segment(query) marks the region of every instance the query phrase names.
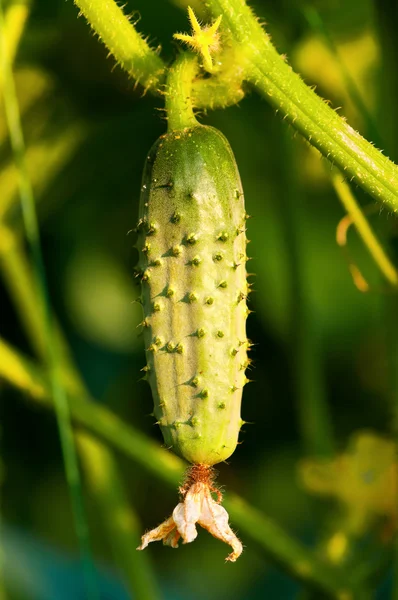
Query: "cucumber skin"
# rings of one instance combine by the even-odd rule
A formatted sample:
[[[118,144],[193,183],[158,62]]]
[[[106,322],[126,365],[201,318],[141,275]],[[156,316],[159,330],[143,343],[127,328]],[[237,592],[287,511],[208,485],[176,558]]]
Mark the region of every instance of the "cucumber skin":
[[[216,128],[200,125],[163,135],[151,149],[145,165],[141,193],[138,229],[139,268],[142,282],[143,326],[147,360],[146,369],[154,400],[154,413],[161,428],[166,446],[190,462],[211,465],[226,460],[235,450],[241,425],[240,407],[247,363],[247,341],[245,327],[247,315],[246,247],[244,198],[240,178],[234,157],[227,139]]]

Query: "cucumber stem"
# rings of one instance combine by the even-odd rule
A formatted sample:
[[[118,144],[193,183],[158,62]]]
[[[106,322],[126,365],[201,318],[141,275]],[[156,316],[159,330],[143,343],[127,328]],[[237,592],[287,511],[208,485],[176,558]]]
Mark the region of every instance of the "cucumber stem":
[[[184,129],[188,127],[193,127],[199,124],[193,112],[192,97],[192,83],[198,68],[196,57],[189,53],[182,53],[169,70],[166,87],[166,108],[168,123],[168,132]]]

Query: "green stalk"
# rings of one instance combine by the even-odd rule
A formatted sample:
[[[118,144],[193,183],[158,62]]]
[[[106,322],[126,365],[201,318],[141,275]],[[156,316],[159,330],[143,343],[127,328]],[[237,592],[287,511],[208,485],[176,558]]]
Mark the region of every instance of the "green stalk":
[[[350,216],[355,227],[374,260],[384,277],[393,288],[398,288],[398,272],[384,250],[380,242],[375,234],[357,202],[355,197],[347,183],[343,181],[340,174],[336,173],[332,175],[332,183],[338,197],[347,212]]]
[[[88,597],[94,599],[98,598],[93,564],[89,545],[87,528],[80,483],[80,479],[67,398],[59,377],[58,358],[54,341],[52,316],[49,306],[48,291],[41,248],[37,218],[33,193],[27,170],[24,141],[20,120],[18,103],[11,66],[7,52],[2,1],[0,0],[0,63],[2,75],[6,119],[10,135],[11,144],[18,171],[19,188],[25,229],[28,242],[31,250],[35,268],[35,285],[41,300],[41,304],[45,310],[43,318],[46,325],[46,340],[47,360],[51,383],[51,394],[54,399],[67,480],[70,491],[76,531],[79,542],[83,563]]]
[[[199,124],[194,114],[191,95],[192,95],[192,83],[198,69],[197,61],[196,57],[188,53],[181,53],[173,65],[169,70],[166,87],[166,108],[168,124],[168,132],[181,130],[187,128],[196,126]]]
[[[136,30],[128,18],[113,0],[74,0],[76,4],[93,29],[123,69],[147,90],[158,93],[164,81],[165,64],[156,51],[151,48],[147,42]]]
[[[209,6],[215,15],[223,14],[223,24],[228,26],[233,35],[236,46],[241,53],[246,55],[248,66],[246,72],[242,69],[241,78],[246,77],[254,86],[285,118],[294,127],[327,158],[366,191],[393,211],[398,211],[398,169],[391,161],[356,132],[310,88],[306,85],[277,52],[252,12],[243,0],[209,0]],[[162,61],[134,29],[113,0],[75,0],[84,15],[122,67],[151,91],[157,91],[164,81],[164,67]],[[206,80],[198,80],[194,86],[193,99],[197,94],[198,104],[201,108],[212,107],[212,102],[206,89]],[[232,95],[227,94],[224,102],[218,93],[214,106],[223,106],[242,99],[241,85],[232,86]],[[229,87],[222,81],[224,92]]]
[[[141,542],[142,529],[137,516],[133,511],[122,482],[121,474],[111,453],[106,446],[87,433],[77,433],[77,439],[81,457],[86,470],[86,478],[88,486],[96,501],[101,513],[101,519],[108,531],[108,535],[116,560],[124,575],[131,598],[136,598],[140,600],[156,600],[160,598],[160,594],[156,584],[150,561],[150,553],[137,553],[136,548]]]
[[[307,585],[323,591],[335,600],[364,600],[367,596],[360,586],[351,586],[350,578],[337,569],[332,568],[321,561],[307,548],[286,533],[271,520],[252,507],[236,494],[228,494],[225,500],[225,505],[234,523],[240,530],[256,540],[270,558]],[[87,397],[79,397],[69,396],[70,408],[74,421],[127,455],[153,475],[174,489],[181,482],[186,465],[181,459],[161,448],[132,427],[127,425],[118,417],[102,406],[93,402]],[[50,383],[45,374],[27,358],[23,357],[0,338],[0,377],[28,394],[30,399],[47,408],[53,408]]]
[[[394,212],[398,212],[398,167],[356,132],[310,88],[306,85],[277,52],[267,35],[244,0],[209,0],[210,7],[215,15],[223,14],[223,24],[228,26],[237,45],[246,53],[249,64],[247,77],[257,91],[261,94],[282,114],[284,118],[327,158],[341,169],[345,176],[353,180],[367,192]]]
[[[152,49],[147,42],[136,30],[130,20],[119,7],[114,0],[74,0],[76,4],[92,28],[119,64],[131,77],[144,86],[145,90],[158,94],[163,88],[166,76],[166,65],[156,50]],[[194,83],[192,92],[194,106],[204,109],[229,106],[242,100],[244,94],[242,87],[244,71],[236,68],[236,60],[229,70],[208,79],[199,79]]]

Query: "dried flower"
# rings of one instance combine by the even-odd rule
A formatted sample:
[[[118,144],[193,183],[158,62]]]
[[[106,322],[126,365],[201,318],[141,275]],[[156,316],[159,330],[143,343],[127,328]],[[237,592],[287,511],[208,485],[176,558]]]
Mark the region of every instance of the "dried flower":
[[[243,548],[240,541],[231,529],[228,522],[229,518],[227,511],[220,504],[221,494],[213,483],[213,472],[210,467],[195,465],[189,470],[186,482],[181,489],[183,496],[183,501],[176,506],[171,517],[167,519],[160,525],[142,536],[142,543],[137,550],[142,550],[147,547],[150,542],[163,540],[163,544],[176,548],[181,537],[184,544],[194,541],[197,536],[196,523],[206,529],[215,537],[230,545],[234,551],[225,559],[234,563],[242,552]],[[217,500],[213,499],[212,492],[217,493]]]

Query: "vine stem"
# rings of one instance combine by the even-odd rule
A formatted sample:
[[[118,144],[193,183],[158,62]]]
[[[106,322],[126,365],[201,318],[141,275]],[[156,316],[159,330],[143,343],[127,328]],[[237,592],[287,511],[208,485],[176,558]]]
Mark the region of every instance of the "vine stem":
[[[228,493],[225,498],[225,506],[234,522],[242,531],[257,541],[269,556],[297,579],[314,588],[322,591],[334,600],[363,600],[366,596],[360,583],[351,585],[350,576],[321,562],[306,546],[294,539],[279,526],[236,494]],[[83,396],[68,396],[71,414],[75,422],[124,453],[160,480],[175,488],[181,482],[186,466],[184,461],[159,446],[137,430],[126,424],[116,415],[100,405]],[[54,408],[49,380],[43,372],[29,360],[21,355],[8,344],[0,338],[0,377],[27,393],[30,399],[47,408]]]
[[[264,96],[282,115],[297,130],[330,161],[341,169],[345,176],[353,180],[376,199],[386,205],[394,212],[398,213],[398,167],[353,129],[310,88],[306,85],[277,52],[266,33],[244,0],[207,0],[214,15],[223,14],[223,23],[228,26],[235,41],[247,55],[249,64],[246,76],[258,92]]]
[[[206,4],[215,16],[223,14],[223,25],[231,31],[233,43],[241,55],[245,55],[245,68],[241,70],[241,78],[248,80],[309,143],[318,148],[323,155],[340,168],[346,177],[353,180],[367,192],[394,212],[398,212],[398,167],[353,129],[310,88],[306,85],[277,52],[266,33],[244,0],[206,0]],[[165,69],[163,61],[139,34],[113,0],[74,0],[82,13],[124,70],[125,70],[148,90],[158,93],[164,83]],[[198,79],[194,87],[193,97],[197,96],[202,108],[228,105],[243,98],[242,88],[235,81],[232,95],[227,94],[224,100],[218,95],[213,103],[206,89],[206,80]],[[222,79],[223,90],[227,93],[228,87]]]
[[[199,124],[194,114],[193,110],[191,93],[193,80],[198,70],[198,66],[196,57],[186,52],[179,55],[173,66],[169,69],[165,93],[166,99],[166,108],[168,124],[168,132],[184,129],[188,127],[195,127]]]
[[[80,547],[88,599],[95,600],[99,598],[94,568],[89,543],[87,526],[82,495],[80,476],[70,417],[69,407],[67,397],[59,376],[59,359],[54,336],[53,317],[50,307],[49,296],[42,252],[34,197],[26,162],[24,139],[20,120],[19,107],[7,44],[2,0],[0,0],[0,64],[6,120],[9,132],[11,145],[18,173],[19,192],[26,235],[34,263],[35,275],[34,282],[43,312],[43,321],[45,325],[45,344],[47,365],[50,376],[51,392],[54,402],[66,475],[70,493],[76,533]]]
[[[146,40],[136,30],[130,19],[113,0],[74,0],[81,13],[108,49],[122,69],[143,86],[145,90],[155,94],[162,93],[166,78],[166,65],[158,53],[158,49],[152,49]],[[198,79],[194,82],[192,93],[195,107],[202,109],[224,107],[239,103],[245,95],[242,86],[244,71],[238,60],[233,59],[227,67],[226,72],[220,73],[209,79]]]

